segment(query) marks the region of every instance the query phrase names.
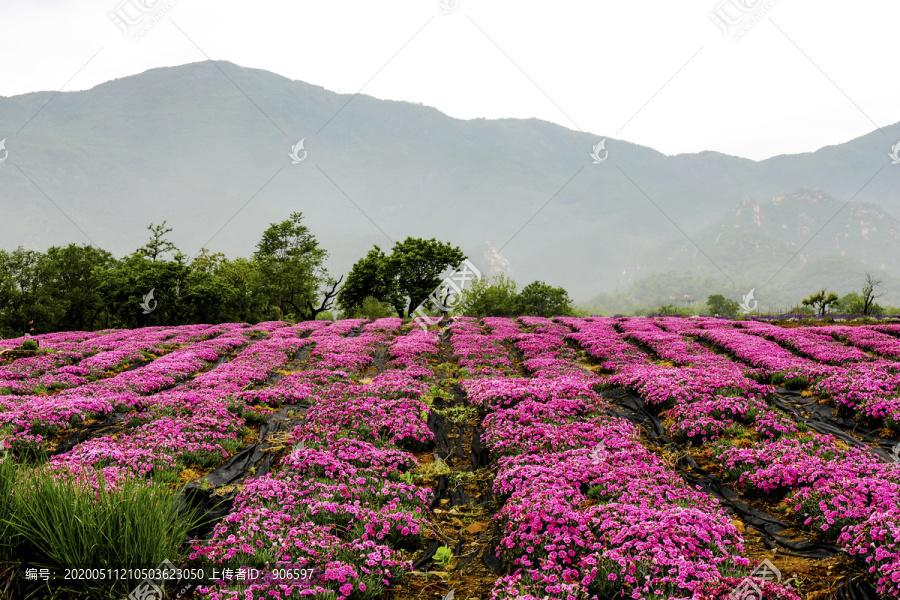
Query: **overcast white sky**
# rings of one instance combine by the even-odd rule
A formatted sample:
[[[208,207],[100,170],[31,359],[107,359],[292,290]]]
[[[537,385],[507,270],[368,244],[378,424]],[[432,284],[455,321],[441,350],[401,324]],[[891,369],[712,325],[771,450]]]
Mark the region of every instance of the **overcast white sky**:
[[[420,102],[458,118],[539,118],[584,131],[649,146],[667,154],[714,150],[757,160],[780,154],[804,152],[845,141],[900,120],[900,31],[900,4],[894,0],[677,0],[491,0],[444,0],[450,12],[442,13],[439,0],[346,1],[270,0],[1,0],[0,13],[0,95],[11,96],[38,90],[79,90],[156,67],[192,63],[210,58],[262,69],[345,93],[360,91],[378,98]],[[166,14],[135,43],[109,17],[116,12],[136,20],[141,5]],[[709,17],[718,10],[719,16],[757,22],[735,42],[729,39]]]

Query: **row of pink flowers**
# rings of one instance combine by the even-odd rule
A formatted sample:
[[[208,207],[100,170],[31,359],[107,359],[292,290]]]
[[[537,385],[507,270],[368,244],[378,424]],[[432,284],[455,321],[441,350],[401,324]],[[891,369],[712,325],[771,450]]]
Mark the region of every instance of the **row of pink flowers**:
[[[71,470],[78,474],[84,469],[87,476],[96,477],[98,468],[113,486],[121,477],[147,476],[151,470],[178,469],[206,456],[214,464],[223,460],[242,444],[237,440],[241,433],[243,420],[229,408],[228,398],[246,385],[263,381],[275,370],[283,366],[307,340],[297,337],[303,333],[302,327],[278,327],[271,330],[263,339],[247,342],[247,348],[232,360],[199,375],[178,388],[143,396],[131,395],[128,403],[138,408],[138,412],[128,415],[129,420],[139,424],[114,437],[99,437],[82,442],[71,451],[53,458],[51,464],[54,468]]]
[[[503,340],[508,339],[508,327],[504,329],[502,320],[491,320],[495,325],[494,332],[487,335],[472,319],[457,319],[448,327],[451,335],[453,357],[460,366],[464,368],[467,377],[486,377],[511,374],[515,372],[507,350],[503,344]]]
[[[496,583],[492,598],[501,599],[622,597],[655,599],[694,598],[750,564],[741,554],[743,539],[714,500],[686,486],[683,480],[640,444],[638,428],[624,420],[604,415],[607,405],[592,391],[599,378],[577,364],[570,350],[561,343],[570,333],[568,327],[522,318],[523,325],[536,327],[532,333],[520,335],[516,346],[529,361],[544,359],[569,364],[566,379],[485,379],[466,386],[474,402],[493,411],[484,420],[486,445],[501,456],[494,489],[509,498],[498,516],[505,524],[501,548],[518,569]],[[786,588],[768,589],[769,598],[798,598]],[[569,323],[587,334],[595,324],[599,332],[608,332],[603,323]],[[563,371],[560,363],[549,367],[556,372]]]
[[[734,369],[719,370],[708,365],[704,369],[663,367],[647,363],[626,365],[609,380],[639,392],[649,404],[665,403],[672,407],[666,414],[671,435],[699,443],[726,442],[733,437],[732,427],[754,428],[761,435],[751,448],[722,443],[710,450],[710,457],[718,463],[722,474],[744,493],[767,495],[784,502],[825,538],[845,545],[854,554],[862,556],[876,576],[878,591],[890,597],[900,596],[900,559],[893,524],[900,508],[900,471],[859,447],[848,448],[832,436],[799,433],[797,425],[765,404],[772,390],[745,377],[742,382]],[[785,349],[749,334],[721,328],[704,330],[686,327],[678,329],[682,335],[699,335],[762,369],[798,368],[804,376],[820,378],[814,387],[849,394],[856,385],[869,390],[877,384],[879,369],[886,376],[897,367],[884,361],[872,360],[829,367],[784,354]],[[676,359],[678,365],[694,364],[696,358],[704,361],[708,350],[686,339],[675,340],[656,335],[652,337],[654,352]],[[758,324],[752,328],[756,334],[767,329]],[[607,327],[601,335],[610,335]]]
[[[429,408],[419,399],[436,379],[430,371],[418,365],[385,371],[373,378],[357,382],[358,370],[322,370],[321,365],[366,365],[367,361],[345,360],[334,356],[371,357],[376,344],[388,344],[390,354],[400,357],[425,344],[407,342],[388,321],[352,337],[342,336],[359,328],[340,326],[321,329],[311,337],[316,345],[307,364],[312,368],[287,377],[304,385],[304,398],[312,403],[305,420],[293,433],[294,450],[283,460],[283,471],[247,481],[236,500],[234,510],[216,527],[211,540],[195,543],[192,561],[224,568],[260,568],[265,576],[241,587],[226,581],[201,589],[201,596],[213,600],[251,596],[277,599],[301,596],[327,597],[339,600],[376,597],[410,568],[409,562],[401,559],[398,548],[416,549],[426,528],[428,491],[402,481],[402,475],[417,465],[413,454],[403,448],[429,443],[433,436],[423,422]],[[274,567],[311,569],[311,578],[288,581],[270,576]]]
[[[72,388],[53,395],[7,396],[0,397],[3,411],[0,415],[0,425],[4,426],[4,433],[0,434],[0,443],[17,451],[29,448],[33,451],[42,445],[44,438],[88,419],[99,418],[116,410],[130,410],[148,404],[140,398],[166,389],[211,365],[213,361],[248,343],[247,338],[239,332],[243,326],[219,327],[217,337],[193,343],[165,355],[140,368]]]

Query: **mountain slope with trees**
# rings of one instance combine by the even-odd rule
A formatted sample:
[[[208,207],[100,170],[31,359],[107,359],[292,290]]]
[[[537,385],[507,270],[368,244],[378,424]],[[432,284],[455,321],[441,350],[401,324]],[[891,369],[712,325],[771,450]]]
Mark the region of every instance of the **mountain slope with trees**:
[[[809,204],[809,223],[824,223],[848,200],[886,215],[900,215],[900,167],[891,165],[887,153],[900,137],[900,123],[816,152],[754,161],[714,152],[670,156],[598,133],[582,133],[536,119],[458,120],[421,105],[337,93],[261,70],[209,61],[153,70],[77,92],[42,92],[0,99],[0,139],[6,136],[9,158],[0,168],[0,204],[11,217],[0,222],[0,239],[7,252],[21,245],[30,250],[87,243],[120,256],[134,248],[147,222],[170,222],[173,242],[191,256],[205,247],[232,260],[253,253],[259,232],[288,213],[300,212],[331,253],[323,266],[342,274],[375,243],[381,246],[409,237],[451,239],[470,256],[488,241],[523,281],[543,280],[561,284],[578,299],[626,287],[657,270],[676,271],[669,249],[682,247],[687,270],[728,281],[686,244],[686,236],[696,239],[733,212],[734,205],[748,198],[761,205],[804,188],[823,191],[838,203]],[[798,224],[770,207],[759,228],[743,231],[745,247],[768,246],[788,228],[799,247],[815,232],[791,229]],[[885,279],[888,297],[900,302],[895,263],[859,255],[876,246],[864,238],[842,245],[837,255],[858,259]],[[803,261],[832,263],[834,250],[827,242],[847,232],[831,224],[804,251]],[[741,287],[754,284],[763,258],[725,271]],[[811,285],[796,260],[773,284],[797,281]],[[595,165],[589,155],[592,146],[605,137],[610,159]],[[302,138],[308,157],[293,165],[288,151]]]

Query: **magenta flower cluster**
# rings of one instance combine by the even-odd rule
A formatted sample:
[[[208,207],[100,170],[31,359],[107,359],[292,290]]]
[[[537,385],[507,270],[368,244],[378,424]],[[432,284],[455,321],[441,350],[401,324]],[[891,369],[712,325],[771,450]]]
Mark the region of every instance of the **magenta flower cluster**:
[[[471,401],[490,412],[484,420],[484,443],[501,457],[494,490],[508,499],[497,517],[504,525],[501,551],[517,568],[495,583],[492,599],[533,598],[631,597],[635,599],[692,598],[706,587],[719,584],[723,577],[749,565],[740,555],[743,549],[741,536],[715,502],[705,495],[686,486],[683,480],[640,444],[638,428],[624,420],[603,415],[606,404],[592,391],[598,377],[574,363],[565,378],[483,379],[464,383]],[[535,331],[519,335],[516,346],[528,361],[543,356],[562,362],[575,362],[564,342],[571,329],[530,318],[519,321]],[[580,332],[587,333],[593,327],[583,323]],[[781,598],[797,598],[784,589]]]
[[[329,326],[310,335],[315,345],[308,362],[311,369],[283,378],[291,380],[290,389],[303,391],[303,398],[311,403],[304,422],[292,433],[293,450],[284,458],[281,471],[247,481],[236,500],[234,510],[216,527],[210,540],[195,544],[191,560],[224,568],[259,568],[265,576],[242,586],[226,580],[200,590],[202,597],[214,600],[249,597],[288,598],[303,596],[336,598],[376,598],[412,566],[401,558],[398,549],[416,547],[427,528],[429,491],[402,481],[403,474],[417,465],[414,455],[403,447],[430,442],[433,436],[423,420],[429,409],[420,399],[435,380],[432,374],[428,380],[419,366],[385,370],[374,377],[356,381],[354,369],[369,362],[355,357],[371,358],[375,344],[385,344],[393,357],[408,356],[417,349],[428,351],[431,339],[413,331],[411,341],[399,335],[393,321],[384,321],[354,337],[343,337],[357,327]],[[307,568],[314,574],[309,579],[275,580],[270,574],[275,567]],[[344,364],[346,371],[325,369]]]
[[[666,426],[673,437],[700,443],[720,441],[709,453],[726,479],[746,494],[767,496],[785,503],[802,522],[827,540],[841,544],[870,564],[879,592],[889,597],[900,596],[900,559],[891,527],[900,508],[900,472],[864,448],[848,446],[831,435],[803,434],[788,416],[766,405],[773,389],[748,378],[756,372],[795,374],[813,382],[812,390],[830,396],[836,404],[850,406],[874,418],[884,418],[897,394],[897,364],[873,357],[862,359],[853,347],[846,352],[837,348],[835,338],[852,339],[842,329],[836,336],[770,333],[771,326],[761,324],[749,325],[747,333],[721,326],[705,327],[710,320],[691,320],[693,327],[674,325],[672,321],[582,325],[575,335],[592,345],[590,331],[598,329],[597,339],[609,339],[616,331],[647,348],[644,363],[632,358],[608,380],[638,392],[648,404],[666,405]],[[707,340],[756,369],[720,367],[709,358],[709,349],[690,341],[690,335]],[[740,428],[758,432],[751,446],[730,444]],[[788,348],[826,362],[842,355],[848,360],[830,367],[792,353]],[[678,333],[678,340],[654,332],[654,325]],[[670,361],[679,367],[653,365],[653,354]],[[869,335],[856,334],[854,339],[863,339]],[[702,369],[684,366],[702,364]]]

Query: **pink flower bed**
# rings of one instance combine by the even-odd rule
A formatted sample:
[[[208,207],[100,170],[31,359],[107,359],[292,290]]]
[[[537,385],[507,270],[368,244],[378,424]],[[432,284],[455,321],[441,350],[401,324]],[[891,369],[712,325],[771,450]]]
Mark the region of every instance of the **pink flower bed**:
[[[884,530],[877,527],[884,515],[895,515],[900,507],[900,472],[865,449],[847,446],[832,436],[806,434],[785,415],[766,406],[772,389],[747,378],[754,373],[742,368],[722,368],[708,358],[708,350],[655,332],[650,321],[622,326],[626,336],[651,347],[654,352],[682,366],[702,361],[704,368],[662,367],[634,358],[624,362],[609,381],[638,392],[649,405],[664,405],[667,427],[674,438],[698,444],[718,443],[708,454],[719,464],[721,474],[746,494],[770,496],[792,508],[803,522],[828,540],[847,545],[851,553],[865,557],[877,579],[878,592],[893,597],[900,595],[900,573],[889,560],[897,557],[892,538],[883,537]],[[869,358],[828,367],[798,356],[763,338],[773,328],[764,324],[753,324],[747,333],[721,328],[712,329],[676,328],[681,334],[701,336],[765,373],[795,374],[808,379],[816,392],[830,395],[838,404],[854,407],[877,416],[894,411],[891,396],[897,389],[897,365]],[[793,335],[792,340],[805,339],[804,343],[785,344],[823,360],[841,356],[861,358],[854,350],[843,354],[831,337]],[[603,326],[583,325],[577,336],[590,347],[614,336],[609,323]],[[755,430],[758,435],[752,447],[736,447],[730,440],[741,430]],[[776,334],[770,336],[784,341],[788,337]]]
[[[494,490],[509,499],[497,517],[504,525],[500,553],[513,561],[514,571],[496,582],[492,599],[629,597],[635,599],[690,598],[750,565],[741,555],[743,540],[713,499],[686,486],[683,480],[640,444],[638,428],[624,420],[602,415],[605,403],[590,390],[598,377],[584,369],[573,379],[581,385],[555,386],[553,380],[485,379],[464,383],[473,402],[492,411],[484,421],[486,446],[501,455]],[[526,357],[549,350],[568,355],[552,338],[564,339],[565,334],[536,319],[522,322],[537,327],[534,335],[522,335],[518,346]],[[798,599],[791,591],[780,587],[772,597]],[[535,335],[547,337],[538,344]]]
[[[402,481],[401,476],[418,463],[403,445],[429,442],[433,436],[423,422],[429,408],[418,399],[429,389],[420,367],[388,370],[365,382],[354,382],[347,373],[317,369],[296,376],[309,391],[306,397],[315,398],[304,423],[293,432],[294,449],[283,461],[283,470],[249,481],[238,496],[233,512],[214,528],[212,539],[196,544],[190,560],[223,568],[260,568],[264,575],[239,587],[225,580],[199,589],[202,598],[216,599],[253,597],[282,598],[317,595],[342,600],[361,597],[376,597],[412,567],[400,557],[399,550],[418,548],[426,528],[430,492]],[[372,336],[365,332],[356,337],[334,339],[355,328],[342,327],[316,332],[313,366],[335,365],[334,355],[368,356],[374,342],[401,344],[391,355],[401,356],[423,346],[388,337],[396,328],[379,326],[385,335]],[[310,578],[289,581],[273,579],[270,568],[281,567],[310,569]]]

